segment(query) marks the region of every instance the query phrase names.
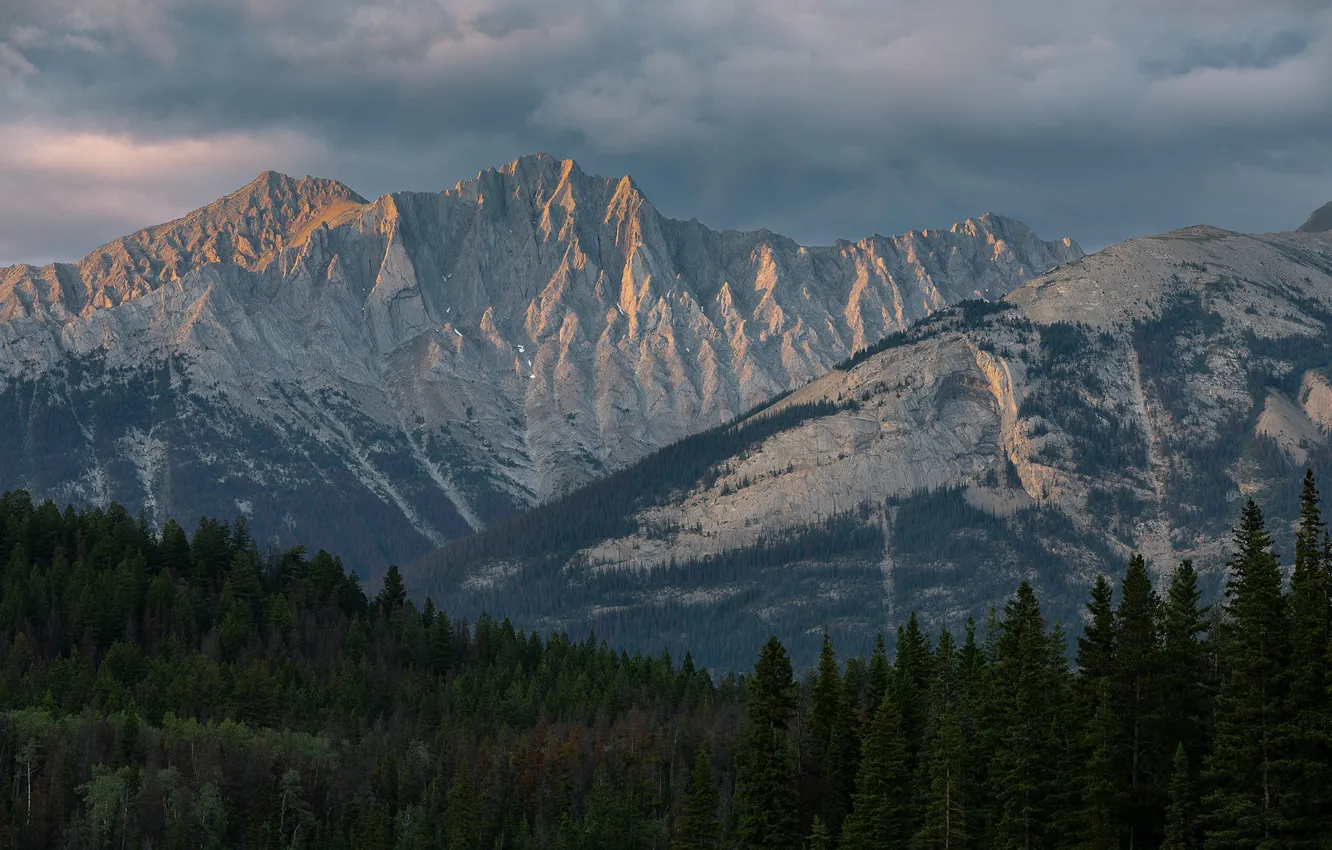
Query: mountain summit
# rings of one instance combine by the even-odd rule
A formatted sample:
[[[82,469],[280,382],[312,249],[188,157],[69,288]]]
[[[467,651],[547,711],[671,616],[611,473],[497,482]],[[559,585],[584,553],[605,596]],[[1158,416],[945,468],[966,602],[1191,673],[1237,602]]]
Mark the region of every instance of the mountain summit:
[[[1332,230],[1332,201],[1315,211],[1303,225],[1297,230],[1300,232],[1319,232]]]
[[[940,229],[807,248],[773,233],[722,231],[660,215],[631,179],[588,176],[572,161],[534,154],[440,192],[398,192],[370,202],[338,182],[266,172],[238,191],[184,217],[118,239],[75,264],[0,269],[0,404],[5,421],[0,478],[61,502],[121,502],[159,522],[167,516],[250,514],[258,536],[334,549],[370,572],[569,489],[823,374],[853,351],[961,299],[998,298],[1032,277],[1082,255],[1073,241],[1044,242],[1019,222],[988,215]]]
[[[1036,584],[1047,616],[1071,625],[1080,621],[1088,587],[1097,574],[1119,575],[1132,552],[1141,552],[1162,575],[1184,558],[1194,558],[1207,586],[1219,589],[1237,513],[1249,495],[1262,501],[1279,550],[1289,553],[1302,471],[1311,466],[1321,482],[1332,478],[1332,232],[1245,235],[1206,226],[1120,243],[1036,277],[994,304],[969,303],[939,311],[730,426],[673,445],[622,472],[477,535],[450,543],[403,570],[409,589],[462,616],[510,616],[541,630],[585,630],[629,650],[690,646],[698,662],[730,670],[747,663],[734,649],[760,643],[779,623],[798,665],[814,665],[825,625],[841,645],[868,647],[882,625],[916,614],[929,633],[981,618],[1023,579]]]

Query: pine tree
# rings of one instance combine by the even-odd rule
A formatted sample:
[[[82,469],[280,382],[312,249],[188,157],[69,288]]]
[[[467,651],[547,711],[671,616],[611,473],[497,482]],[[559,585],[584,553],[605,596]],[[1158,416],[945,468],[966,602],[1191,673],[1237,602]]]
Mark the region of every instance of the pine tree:
[[[1329,673],[1329,636],[1332,631],[1332,601],[1328,567],[1324,557],[1325,525],[1320,515],[1319,496],[1311,469],[1305,472],[1289,601],[1291,633],[1291,649],[1285,722],[1280,730],[1279,783],[1280,834],[1287,848],[1320,847],[1324,838],[1332,835],[1332,700],[1328,700],[1332,677]]]
[[[1203,802],[1208,850],[1276,850],[1279,846],[1275,765],[1284,698],[1281,688],[1288,651],[1289,628],[1279,565],[1260,508],[1250,499],[1243,510],[1235,538],[1237,552],[1228,565],[1224,655],[1217,705],[1214,748],[1206,762],[1205,775],[1209,791]]]
[[[1119,749],[1120,737],[1120,719],[1113,710],[1108,676],[1097,680],[1097,700],[1094,712],[1087,720],[1083,750],[1085,754],[1085,765],[1082,771],[1082,804],[1078,834],[1078,846],[1086,850],[1117,850],[1120,845],[1122,796],[1119,782],[1118,768],[1121,761]]]
[[[1023,581],[1016,595],[1006,603],[995,644],[994,694],[997,725],[995,749],[988,782],[997,813],[990,847],[1031,849],[1043,846],[1050,815],[1048,798],[1054,778],[1057,756],[1051,736],[1058,703],[1053,697],[1061,686],[1056,671],[1051,668],[1052,657],[1039,604],[1030,583]]]
[[[882,702],[884,694],[889,686],[890,668],[887,658],[885,640],[881,631],[876,634],[875,643],[869,664],[868,681],[866,691],[867,721],[871,719],[873,714]]]
[[[927,639],[920,629],[917,617],[913,611],[904,628],[899,628],[893,675],[893,686],[897,689],[896,701],[900,710],[903,733],[908,755],[908,765],[914,772],[923,738],[930,673],[930,651]]]
[[[1162,673],[1164,682],[1168,745],[1183,744],[1190,764],[1198,764],[1207,745],[1207,729],[1210,711],[1208,685],[1209,649],[1204,638],[1208,627],[1208,608],[1201,605],[1201,593],[1198,587],[1198,577],[1191,560],[1184,559],[1173,571],[1162,617]]]
[[[1169,790],[1170,803],[1167,812],[1163,850],[1197,850],[1197,826],[1193,786],[1187,753],[1182,741],[1176,748]]]
[[[720,796],[715,781],[707,748],[703,747],[697,756],[677,824],[676,834],[671,846],[672,850],[716,850],[720,841],[721,825],[719,817]]]
[[[1126,785],[1123,791],[1124,817],[1130,849],[1155,844],[1163,827],[1166,784],[1170,767],[1164,763],[1166,718],[1160,631],[1160,602],[1154,591],[1145,559],[1136,553],[1130,560],[1123,586],[1123,595],[1115,617],[1115,635],[1112,668],[1112,707],[1121,725],[1118,748],[1125,758],[1119,773]]]
[[[916,842],[925,849],[960,850],[970,845],[967,824],[967,800],[969,788],[960,660],[950,633],[944,629],[934,656],[929,705],[930,720],[921,760],[923,799],[921,816],[924,821]]]
[[[819,816],[815,815],[813,820],[811,834],[805,846],[810,850],[832,850],[832,845],[829,831]]]
[[[828,828],[836,830],[840,825],[847,794],[842,781],[845,764],[844,746],[850,732],[843,707],[842,683],[834,650],[826,628],[815,679],[810,696],[810,711],[807,723],[813,764],[809,774],[817,794],[816,798],[809,801]]]
[[[844,821],[840,847],[844,850],[894,850],[904,846],[911,836],[911,807],[910,778],[900,712],[893,689],[889,689],[875,712],[863,745],[851,810]]]
[[[795,711],[795,688],[790,660],[780,641],[774,635],[765,643],[746,691],[748,727],[737,757],[738,763],[736,798],[736,835],[738,846],[747,850],[785,850],[798,846],[798,838],[793,760],[788,739],[788,729]]]
[[[406,600],[406,590],[399,570],[396,565],[391,565],[385,575],[382,588],[376,597],[376,603],[382,612],[384,616],[391,616],[399,612]]]
[[[1100,700],[1099,681],[1110,675],[1113,654],[1115,626],[1111,585],[1105,575],[1098,575],[1091,591],[1091,597],[1087,605],[1087,623],[1078,641],[1077,665],[1080,689],[1087,701],[1086,706],[1093,710]]]

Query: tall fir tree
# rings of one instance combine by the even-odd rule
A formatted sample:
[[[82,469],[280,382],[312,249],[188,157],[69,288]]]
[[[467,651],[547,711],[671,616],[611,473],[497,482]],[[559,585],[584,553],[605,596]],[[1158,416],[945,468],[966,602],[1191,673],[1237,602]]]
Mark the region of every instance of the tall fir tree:
[[[720,796],[715,780],[708,751],[704,746],[697,755],[676,826],[676,833],[670,850],[716,850],[720,843],[721,835],[721,825],[719,813]]]
[[[1169,805],[1166,818],[1164,842],[1161,850],[1197,850],[1197,826],[1196,803],[1189,761],[1184,743],[1180,741],[1175,750],[1172,774],[1169,786]]]
[[[799,836],[794,782],[795,768],[788,733],[795,710],[796,699],[790,659],[780,641],[774,635],[765,643],[746,690],[747,730],[738,755],[737,787],[735,797],[737,846],[746,850],[788,850],[799,845]]]
[[[1090,598],[1086,606],[1087,614],[1085,628],[1077,640],[1077,665],[1079,685],[1085,699],[1086,706],[1093,709],[1100,701],[1100,681],[1110,676],[1113,653],[1115,628],[1113,602],[1113,588],[1105,575],[1098,575],[1093,585]]]
[[[884,636],[881,630],[876,635],[875,642],[869,665],[866,692],[867,720],[871,718],[882,702],[884,694],[889,686],[891,675]]]
[[[847,740],[851,733],[843,701],[843,686],[834,649],[826,628],[814,682],[810,695],[810,709],[806,725],[810,741],[810,764],[806,771],[807,787],[814,789],[806,802],[830,831],[839,828],[849,793],[844,783]]]
[[[868,733],[864,741],[851,809],[844,821],[840,850],[895,850],[905,846],[911,837],[912,806],[910,777],[900,712],[894,691],[890,687],[873,716]]]
[[[1082,771],[1081,790],[1082,802],[1076,827],[1077,845],[1082,850],[1119,850],[1123,801],[1119,780],[1120,750],[1120,720],[1113,708],[1110,677],[1096,679],[1097,700],[1092,715],[1084,720],[1086,729],[1082,745],[1084,765]]]
[[[995,646],[994,687],[997,721],[995,750],[988,783],[997,813],[989,846],[1030,850],[1045,846],[1051,814],[1049,798],[1059,755],[1051,738],[1058,702],[1052,698],[1061,687],[1058,671],[1052,668],[1052,656],[1041,610],[1032,586],[1024,580],[1013,598],[1006,603]]]
[[[1332,677],[1329,673],[1329,650],[1332,627],[1329,568],[1324,556],[1325,524],[1321,518],[1320,499],[1312,470],[1305,471],[1289,598],[1291,650],[1287,680],[1285,723],[1279,731],[1279,831],[1287,848],[1321,848],[1332,835],[1332,700],[1328,700]]]
[[[967,821],[967,801],[970,783],[966,738],[961,661],[950,633],[945,629],[941,633],[933,660],[926,736],[921,758],[919,786],[922,790],[921,825],[916,844],[930,850],[963,850],[970,845]]]
[[[1112,668],[1112,706],[1120,724],[1118,751],[1122,754],[1119,779],[1123,785],[1123,818],[1129,850],[1158,844],[1164,827],[1166,791],[1170,770],[1165,741],[1167,724],[1161,648],[1160,602],[1155,592],[1145,559],[1136,553],[1130,560],[1123,585],[1122,597],[1115,616],[1115,635]]]
[[[1198,765],[1208,744],[1211,708],[1209,662],[1210,651],[1206,638],[1208,627],[1208,607],[1202,605],[1197,573],[1191,560],[1185,559],[1173,570],[1163,609],[1162,620],[1162,658],[1168,745],[1172,751],[1178,743],[1184,745],[1189,764]]]
[[[819,816],[815,815],[813,820],[811,833],[806,845],[807,850],[832,850],[831,834],[828,828]]]
[[[1282,848],[1276,766],[1285,702],[1282,686],[1288,654],[1289,625],[1279,564],[1260,507],[1250,499],[1243,509],[1235,537],[1236,552],[1230,563],[1226,591],[1222,672],[1217,701],[1214,747],[1204,765],[1208,792],[1203,800],[1207,850],[1273,850]]]

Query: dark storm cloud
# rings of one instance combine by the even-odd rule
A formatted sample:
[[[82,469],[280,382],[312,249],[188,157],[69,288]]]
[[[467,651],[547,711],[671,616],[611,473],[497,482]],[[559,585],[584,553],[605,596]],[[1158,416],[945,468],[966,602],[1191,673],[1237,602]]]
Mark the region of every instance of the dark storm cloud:
[[[181,212],[234,188],[263,167],[338,177],[366,195],[399,188],[438,188],[529,151],[548,150],[602,173],[630,173],[665,212],[721,226],[772,228],[809,242],[940,225],[991,209],[1025,219],[1047,236],[1071,235],[1090,246],[1203,221],[1246,231],[1294,227],[1332,192],[1332,15],[1327,2],[1223,0],[1053,0],[901,2],[897,0],[538,0],[366,3],[337,0],[10,0],[0,18],[0,192],[23,201],[0,209],[0,262],[75,257],[102,239]]]

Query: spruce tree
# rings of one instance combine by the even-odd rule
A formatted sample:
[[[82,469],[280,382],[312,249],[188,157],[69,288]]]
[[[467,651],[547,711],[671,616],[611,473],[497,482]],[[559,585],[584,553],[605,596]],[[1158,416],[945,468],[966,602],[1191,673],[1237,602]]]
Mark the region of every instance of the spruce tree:
[[[1091,591],[1091,597],[1087,604],[1087,623],[1078,641],[1077,665],[1080,690],[1085,698],[1087,707],[1094,708],[1100,701],[1099,681],[1108,677],[1111,671],[1115,630],[1112,587],[1105,575],[1098,575]]]
[[[840,850],[895,850],[906,845],[911,836],[912,805],[907,755],[900,714],[894,691],[890,688],[873,716],[868,733],[864,741],[851,809],[844,821]]]
[[[1286,847],[1297,848],[1323,846],[1323,839],[1332,835],[1332,706],[1329,696],[1329,634],[1332,623],[1328,565],[1324,556],[1325,525],[1321,518],[1319,496],[1311,469],[1305,472],[1289,601],[1291,642],[1285,722],[1280,731],[1279,797],[1280,833]]]
[[[923,739],[930,672],[930,651],[927,639],[920,628],[916,614],[912,612],[904,629],[899,627],[896,655],[893,671],[893,686],[897,689],[896,701],[899,708],[909,767],[914,771]]]
[[[795,687],[790,660],[783,645],[774,635],[763,646],[753,676],[746,688],[747,729],[738,754],[735,830],[738,846],[747,850],[787,850],[798,845],[794,766],[788,738],[788,730],[795,711]]]
[[[1129,846],[1134,848],[1159,842],[1164,822],[1165,795],[1170,769],[1165,753],[1165,688],[1162,675],[1160,624],[1160,602],[1154,590],[1145,559],[1136,553],[1130,560],[1123,585],[1123,595],[1115,617],[1115,635],[1112,668],[1112,707],[1121,725],[1118,750],[1124,756],[1120,772],[1123,789],[1124,817]]]
[[[1165,837],[1161,850],[1195,850],[1197,846],[1197,834],[1196,805],[1188,757],[1184,744],[1180,742],[1176,747],[1169,789],[1169,805],[1166,818]]]
[[[1209,651],[1205,638],[1208,626],[1208,607],[1202,606],[1197,574],[1191,560],[1185,559],[1173,571],[1162,614],[1162,658],[1168,745],[1172,751],[1175,744],[1183,744],[1190,764],[1198,764],[1207,745],[1210,704],[1208,683]]]
[[[396,565],[390,565],[384,579],[383,586],[376,598],[376,602],[384,616],[392,616],[398,613],[406,600],[405,587],[399,570]]]
[[[719,845],[721,833],[719,814],[720,796],[714,777],[708,752],[705,746],[696,758],[677,825],[675,837],[671,845],[672,850],[715,850]]]
[[[848,796],[842,782],[845,765],[845,743],[850,733],[843,707],[843,688],[835,653],[826,628],[815,680],[810,696],[810,710],[807,725],[813,764],[809,774],[816,792],[815,798],[809,801],[830,830],[840,826],[844,805]]]
[[[1051,814],[1049,800],[1058,754],[1051,739],[1058,702],[1052,698],[1060,688],[1057,670],[1052,669],[1052,657],[1040,607],[1031,585],[1024,580],[1013,598],[1006,603],[995,644],[994,694],[997,723],[995,749],[988,782],[997,813],[990,847],[1031,849],[1045,846],[1045,835]]]
[[[920,847],[960,850],[970,845],[967,823],[967,797],[970,792],[960,660],[950,633],[945,629],[941,634],[934,656],[929,702],[929,717],[925,742],[921,758],[922,826],[916,838]]]
[[[816,814],[813,820],[811,833],[808,841],[806,844],[807,850],[832,850],[832,846],[830,832],[820,817]]]
[[[867,720],[871,719],[874,713],[882,702],[884,694],[889,686],[889,681],[891,676],[889,663],[887,657],[884,635],[881,631],[876,634],[875,644],[870,659],[866,692]]]
[[[1226,587],[1225,630],[1220,687],[1217,703],[1214,747],[1205,764],[1205,778],[1209,790],[1203,802],[1208,850],[1277,850],[1280,846],[1276,765],[1284,699],[1282,684],[1288,652],[1289,627],[1279,565],[1260,508],[1250,499],[1245,506],[1235,536],[1236,553],[1228,565],[1230,572]]]
[[[1087,720],[1083,748],[1085,762],[1082,772],[1082,803],[1077,831],[1079,848],[1083,850],[1117,850],[1120,845],[1122,799],[1118,769],[1120,762],[1120,719],[1112,707],[1110,678],[1104,677],[1096,681],[1097,699],[1093,713]]]

